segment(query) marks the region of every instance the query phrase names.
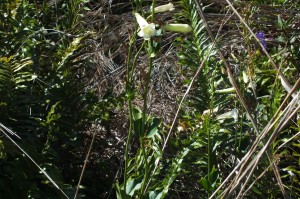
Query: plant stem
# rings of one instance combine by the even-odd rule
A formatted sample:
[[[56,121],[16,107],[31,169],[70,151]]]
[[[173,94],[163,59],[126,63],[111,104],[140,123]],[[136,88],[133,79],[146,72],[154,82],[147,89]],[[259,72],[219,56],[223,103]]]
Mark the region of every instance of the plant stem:
[[[132,96],[130,96],[129,97],[128,101],[129,111],[129,127],[127,139],[126,143],[125,154],[125,159],[124,178],[124,190],[126,191],[127,180],[128,178],[127,174],[128,170],[129,149],[129,148],[132,132],[133,117],[132,104]],[[129,92],[130,95],[131,95],[131,82],[132,78],[129,76],[131,75],[130,70],[133,70],[133,66],[132,68],[130,62],[132,55],[132,50],[134,42],[136,38],[136,30],[135,33],[130,41],[129,48],[127,63],[127,71],[126,88],[126,92],[130,91]]]
[[[151,56],[149,59],[149,71],[148,71],[145,85],[144,94],[143,98],[144,98],[143,112],[142,117],[142,121],[141,136],[142,134],[141,141],[142,153],[144,157],[145,163],[145,169],[144,178],[141,191],[141,198],[143,198],[143,195],[146,190],[144,190],[146,186],[148,180],[149,174],[149,170],[148,157],[145,148],[144,143],[144,139],[146,135],[146,125],[147,121],[146,117],[147,109],[147,98],[149,90],[149,85],[151,78],[151,74],[153,66],[153,59]],[[152,40],[149,41],[152,42]]]
[[[208,147],[208,166],[207,171],[208,171],[207,175],[208,177],[211,171],[211,154],[212,156],[211,151],[211,140],[210,125],[210,121],[209,116],[206,116],[205,121],[205,130],[207,131],[208,141],[207,145]]]
[[[134,76],[134,70],[137,63],[137,60],[141,51],[144,47],[146,42],[144,41],[140,48],[135,56],[133,63],[132,69],[131,70],[131,74],[128,76],[130,76],[130,80],[128,81],[132,82],[133,81],[132,77]]]
[[[213,166],[212,165],[212,155],[216,155],[217,154],[212,154],[212,147],[213,149],[212,142],[214,140],[211,140],[211,121],[210,117],[208,117],[208,121],[207,125],[208,131],[208,175],[210,174]],[[215,98],[215,86],[214,84],[215,80],[216,70],[214,70],[213,73],[211,81],[211,93],[210,102],[209,107],[210,105],[211,114],[209,116],[213,115],[214,106]],[[210,183],[212,183],[211,181]]]
[[[148,71],[145,85],[144,94],[143,99],[144,97],[143,112],[142,117],[142,121],[141,136],[142,134],[141,141],[142,153],[144,157],[145,163],[145,169],[144,178],[141,189],[141,193],[140,198],[144,198],[144,193],[146,192],[148,181],[150,171],[149,170],[148,157],[145,149],[144,142],[144,138],[146,135],[145,128],[147,120],[146,118],[147,106],[147,98],[149,90],[149,84],[151,79],[151,75],[153,66],[153,58],[151,54],[153,53],[153,41],[154,40],[150,39],[148,49],[149,47],[149,71]],[[155,0],[153,0],[152,3],[152,10],[151,21],[154,22],[154,16],[155,14],[154,12],[155,2],[156,4]]]
[[[142,45],[135,56],[132,66],[130,63],[130,62],[132,55],[132,49],[134,42],[136,38],[136,31],[131,41],[130,42],[128,57],[127,62],[127,74],[126,85],[127,93],[129,90],[130,95],[132,94],[132,86],[134,70],[137,63],[137,60],[142,49],[143,49],[145,42]],[[129,150],[130,142],[132,134],[133,126],[133,117],[132,96],[129,96],[128,102],[129,112],[129,126],[128,135],[126,143],[125,154],[125,160],[124,179],[124,189],[126,192],[126,188],[128,176],[128,169],[129,165],[128,164],[129,154]]]

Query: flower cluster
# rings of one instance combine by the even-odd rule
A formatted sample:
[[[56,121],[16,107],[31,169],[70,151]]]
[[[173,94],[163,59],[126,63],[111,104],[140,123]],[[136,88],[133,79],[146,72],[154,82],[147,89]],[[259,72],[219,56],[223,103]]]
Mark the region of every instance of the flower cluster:
[[[135,17],[140,28],[140,31],[138,32],[138,36],[142,37],[146,40],[149,40],[151,37],[160,35],[161,31],[156,29],[156,25],[153,23],[148,23],[146,19],[142,17],[139,13],[134,13]],[[183,33],[187,33],[193,30],[192,29],[188,24],[167,24],[161,27],[161,28],[166,31],[176,32]],[[170,3],[165,5],[159,6],[154,8],[154,12],[157,13],[171,11],[175,10],[174,9],[174,7],[172,3]]]

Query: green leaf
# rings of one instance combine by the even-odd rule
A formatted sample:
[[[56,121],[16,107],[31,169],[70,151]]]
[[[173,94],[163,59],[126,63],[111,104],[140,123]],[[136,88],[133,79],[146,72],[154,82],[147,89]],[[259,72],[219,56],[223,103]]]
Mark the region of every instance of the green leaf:
[[[47,116],[47,123],[49,124],[53,121],[54,121],[58,120],[61,116],[61,114],[57,113],[56,115],[55,110],[60,103],[60,101],[56,103],[51,107],[51,108]]]
[[[212,188],[211,187],[207,179],[203,177],[202,177],[199,182],[202,187],[207,191],[208,191]]]
[[[148,191],[148,196],[145,196],[149,199],[161,199],[162,197],[162,192],[160,191],[150,191],[149,193]]]
[[[142,112],[138,107],[134,107],[133,110],[133,120],[136,121],[142,118]]]
[[[212,187],[214,187],[214,184],[215,186],[217,179],[218,181],[218,173],[216,169],[215,170],[215,166],[213,166],[212,170],[208,176],[208,179]]]
[[[156,134],[158,133],[158,128],[161,122],[162,121],[158,118],[154,118],[150,127],[149,126],[149,130],[147,134],[147,138],[151,138]]]
[[[281,15],[278,15],[277,24],[279,28],[279,29],[283,29],[283,22],[280,16]]]
[[[128,180],[126,188],[126,194],[131,195],[129,196],[133,196],[136,190],[139,190],[141,187],[143,179],[143,176],[141,176],[141,177],[129,180]]]
[[[121,188],[119,185],[118,181],[114,186],[114,187],[116,191],[117,199],[131,199],[130,195],[126,194],[126,192],[122,189]]]

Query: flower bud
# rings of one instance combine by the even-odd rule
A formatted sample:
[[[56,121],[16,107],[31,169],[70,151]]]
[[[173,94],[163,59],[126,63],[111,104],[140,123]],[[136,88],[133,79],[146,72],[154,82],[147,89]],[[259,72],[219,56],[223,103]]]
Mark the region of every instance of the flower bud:
[[[187,24],[165,24],[167,25],[163,26],[163,29],[167,31],[182,33],[187,33],[192,31],[192,28]]]
[[[220,90],[216,90],[215,93],[221,93],[219,94],[230,93],[235,92],[235,88],[233,87],[229,88],[228,88]]]
[[[154,12],[157,13],[172,11],[175,9],[173,4],[171,3],[163,5],[162,5],[154,8]],[[152,12],[152,7],[150,8],[151,10]]]

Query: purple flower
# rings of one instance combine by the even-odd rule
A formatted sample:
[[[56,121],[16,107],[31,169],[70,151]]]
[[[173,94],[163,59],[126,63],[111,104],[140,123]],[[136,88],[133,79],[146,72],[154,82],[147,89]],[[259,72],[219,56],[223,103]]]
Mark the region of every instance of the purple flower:
[[[257,31],[256,36],[260,41],[264,47],[265,48],[267,48],[267,42],[266,44],[265,34],[262,32],[258,32]]]

